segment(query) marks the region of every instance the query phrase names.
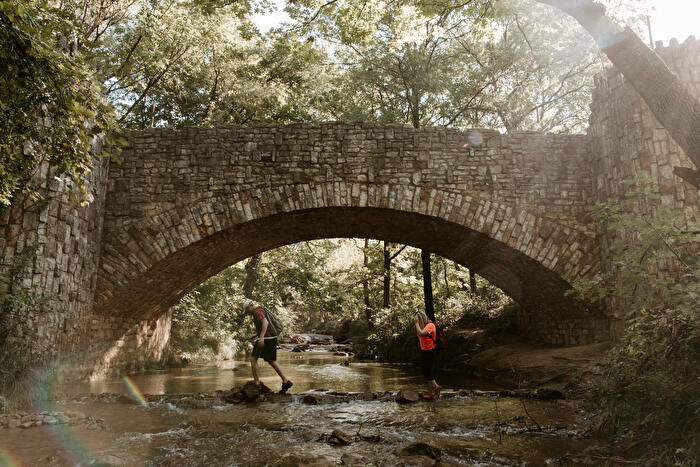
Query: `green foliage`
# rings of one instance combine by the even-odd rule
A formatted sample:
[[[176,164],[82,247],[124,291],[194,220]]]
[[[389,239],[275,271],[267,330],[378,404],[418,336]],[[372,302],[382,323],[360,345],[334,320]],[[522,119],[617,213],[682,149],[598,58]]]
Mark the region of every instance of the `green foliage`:
[[[482,0],[467,2],[331,2],[297,1],[287,9],[303,31],[330,43],[336,65],[329,90],[325,93],[323,110],[338,120],[357,120],[406,123],[417,127],[440,125],[461,128],[485,127],[510,130],[528,130],[568,132],[584,130],[587,125],[590,94],[594,74],[600,69],[595,44],[575,22],[551,8],[529,1],[494,2]]]
[[[323,85],[324,70],[319,67],[325,57],[323,53],[293,33],[274,32],[262,37],[247,15],[253,9],[265,6],[256,4],[243,9],[244,2],[219,2],[218,6],[203,2],[171,1],[166,2],[141,2],[128,19],[107,31],[96,57],[109,99],[115,104],[122,126],[138,129],[156,126],[179,127],[187,125],[247,124],[257,122],[288,122],[313,120],[315,92]]]
[[[382,242],[370,241],[367,249],[360,240],[337,239],[297,243],[265,252],[252,298],[276,312],[285,323],[285,332],[312,332],[337,335],[341,339],[350,338],[359,354],[377,354],[392,361],[411,361],[418,348],[412,325],[412,315],[423,307],[423,297],[420,250],[408,247],[392,261],[391,286],[391,308],[383,309],[384,260]],[[243,264],[237,264],[214,276],[185,297],[175,311],[170,342],[175,353],[215,355],[224,339],[236,339],[240,351],[248,344],[242,340],[254,334],[250,317],[240,320],[243,285],[247,276]],[[479,294],[469,292],[467,271],[442,258],[436,257],[433,262],[434,294],[438,321],[446,328],[463,317],[464,313],[479,314],[508,301],[501,291],[479,278]],[[373,327],[370,327],[365,315],[365,306],[362,283],[367,280]],[[367,254],[368,264],[364,265],[363,252]],[[400,249],[396,246],[389,246],[394,253]]]
[[[241,317],[241,304],[243,300],[238,283],[242,281],[239,269],[231,268],[211,278],[185,297],[174,309],[169,347],[172,352],[195,362],[199,360],[213,360],[221,356],[229,357],[237,351],[243,341],[253,333],[250,323],[243,325]]]
[[[52,2],[44,1],[34,2],[13,0],[0,2],[0,62],[4,64],[0,71],[0,205],[8,205],[15,193],[24,192],[35,198],[39,198],[38,187],[31,183],[44,163],[53,169],[56,175],[65,175],[81,194],[84,201],[90,199],[86,189],[86,182],[92,167],[90,146],[95,135],[113,130],[115,126],[114,115],[109,105],[104,101],[100,87],[94,77],[95,73],[86,55],[82,53],[76,39],[78,28],[75,17],[69,10],[54,8]]]
[[[597,205],[592,211],[595,218],[607,224],[617,235],[612,247],[613,256],[612,271],[585,283],[577,284],[579,294],[599,298],[613,298],[612,303],[627,307],[628,327],[620,343],[609,355],[605,379],[593,389],[589,403],[598,413],[599,428],[604,432],[617,435],[619,443],[627,449],[627,455],[637,455],[656,464],[671,465],[694,465],[700,454],[700,362],[700,264],[698,260],[699,228],[697,223],[688,225],[675,213],[663,205],[659,206],[657,189],[644,178],[629,181],[629,190],[624,200]]]

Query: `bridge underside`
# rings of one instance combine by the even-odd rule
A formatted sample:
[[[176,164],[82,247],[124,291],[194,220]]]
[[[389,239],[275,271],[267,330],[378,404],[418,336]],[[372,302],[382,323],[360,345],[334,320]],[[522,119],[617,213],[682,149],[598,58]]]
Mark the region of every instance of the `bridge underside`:
[[[521,305],[525,332],[533,338],[553,343],[586,343],[599,340],[607,325],[602,314],[587,309],[579,302],[564,295],[571,286],[558,275],[523,253],[485,235],[457,224],[433,217],[403,211],[375,208],[332,207],[328,208],[310,209],[275,215],[237,225],[213,234],[169,255],[125,284],[114,289],[111,299],[97,303],[96,310],[137,320],[157,318],[179,301],[181,297],[205,280],[229,266],[254,254],[296,242],[324,238],[354,237],[379,239],[425,249],[470,268],[500,288]]]

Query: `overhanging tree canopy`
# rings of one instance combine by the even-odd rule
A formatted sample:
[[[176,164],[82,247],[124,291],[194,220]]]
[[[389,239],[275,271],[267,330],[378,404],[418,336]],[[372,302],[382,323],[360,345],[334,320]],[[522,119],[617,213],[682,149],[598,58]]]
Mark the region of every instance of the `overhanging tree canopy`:
[[[537,0],[538,2],[558,8],[575,18],[593,37],[601,49],[643,98],[656,118],[666,129],[695,165],[700,169],[700,103],[688,91],[680,80],[654,51],[645,45],[639,37],[630,29],[621,27],[608,17],[604,6],[592,0]],[[700,189],[700,171],[675,166],[674,173],[696,187]]]

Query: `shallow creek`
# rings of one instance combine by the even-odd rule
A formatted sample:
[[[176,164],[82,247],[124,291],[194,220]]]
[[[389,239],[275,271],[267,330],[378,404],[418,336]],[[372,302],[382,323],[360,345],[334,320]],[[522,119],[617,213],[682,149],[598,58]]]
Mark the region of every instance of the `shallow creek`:
[[[280,352],[278,360],[294,384],[288,401],[232,404],[222,402],[207,408],[191,408],[172,401],[242,385],[250,379],[250,367],[241,361],[228,361],[224,365],[149,372],[128,377],[55,388],[55,402],[36,408],[36,412],[81,414],[84,423],[48,425],[25,428],[0,428],[0,465],[315,465],[347,464],[356,465],[434,465],[437,461],[424,457],[396,456],[397,448],[419,441],[439,448],[441,465],[564,465],[591,444],[578,427],[577,403],[566,401],[548,401],[508,397],[495,397],[472,390],[493,389],[475,381],[461,380],[457,375],[442,379],[444,398],[399,405],[387,391],[395,392],[405,387],[423,391],[423,380],[412,366],[353,361],[344,366],[345,358],[326,352]],[[273,390],[279,390],[280,380],[268,365],[262,366],[262,381]],[[350,445],[333,445],[328,436],[339,429],[350,438]],[[384,394],[376,400],[327,395],[345,393]],[[168,396],[159,398],[150,396],[144,406],[129,402],[138,393]],[[312,405],[302,402],[305,395],[317,395],[319,403]]]

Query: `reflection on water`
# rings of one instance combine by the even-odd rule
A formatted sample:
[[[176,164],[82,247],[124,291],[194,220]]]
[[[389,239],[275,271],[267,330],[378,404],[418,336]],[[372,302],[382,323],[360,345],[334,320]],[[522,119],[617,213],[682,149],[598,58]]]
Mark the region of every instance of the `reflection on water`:
[[[337,391],[356,392],[373,391],[396,391],[405,386],[424,387],[424,382],[417,369],[410,365],[395,365],[372,362],[353,362],[348,367],[342,364],[347,359],[325,352],[311,352],[297,353],[278,351],[278,360],[288,378],[294,382],[294,392],[318,389],[331,389]],[[253,379],[249,363],[241,360],[223,362],[218,366],[201,366],[140,373],[128,377],[146,394],[169,394],[211,392],[218,390],[227,390],[234,386],[240,386]],[[58,387],[57,391],[64,396],[85,393],[121,393],[125,394],[129,392],[121,378],[115,378],[80,384],[73,384],[69,387]],[[259,364],[261,371],[261,381],[274,390],[279,390],[282,382],[272,368],[261,360]]]
[[[166,402],[150,403],[147,409],[134,404],[103,402],[90,398],[74,398],[56,403],[53,409],[79,411],[106,422],[106,430],[91,430],[85,427],[44,426],[27,429],[0,429],[0,466],[4,459],[14,459],[15,465],[73,465],[96,460],[114,465],[267,465],[290,453],[300,457],[304,464],[320,457],[335,463],[346,453],[365,455],[364,464],[403,465],[393,453],[396,447],[414,441],[428,442],[442,449],[444,460],[463,465],[543,465],[547,460],[583,450],[589,443],[575,435],[574,406],[566,402],[527,401],[511,398],[463,397],[457,396],[430,403],[403,405],[390,401],[354,401],[311,405],[301,404],[299,395],[294,402],[226,405],[209,409],[185,409]],[[354,361],[348,366],[343,365],[344,358],[318,352],[299,354],[280,352],[280,362],[294,382],[293,393],[323,389],[337,391],[363,392],[395,391],[405,386],[422,387],[423,381],[413,367]],[[235,361],[216,367],[199,367],[131,375],[130,380],[146,394],[208,393],[242,384],[250,379],[250,368],[243,362]],[[125,394],[129,391],[122,380],[114,379],[61,389],[63,394],[98,393],[108,392]],[[338,428],[354,438],[351,446],[331,446],[324,437]],[[263,381],[274,389],[279,387],[279,379],[267,364],[263,371]],[[361,436],[380,436],[378,444]],[[535,421],[547,429],[534,431]],[[450,382],[457,388],[460,381]]]

